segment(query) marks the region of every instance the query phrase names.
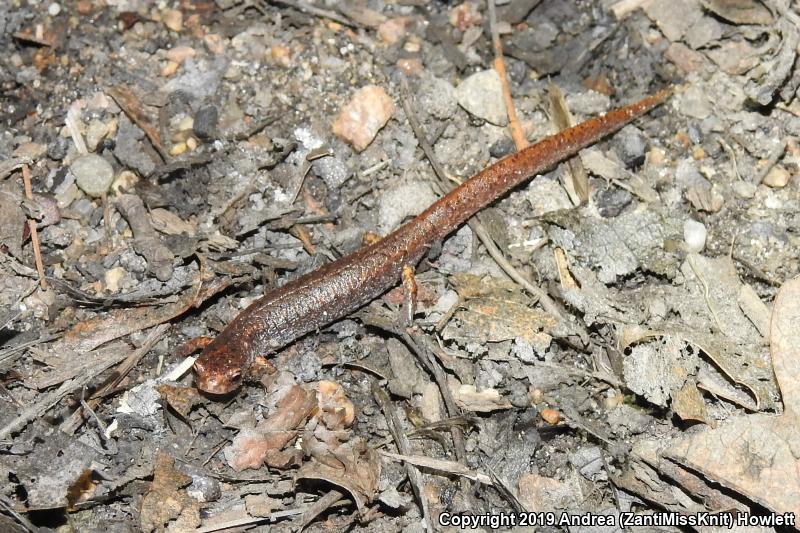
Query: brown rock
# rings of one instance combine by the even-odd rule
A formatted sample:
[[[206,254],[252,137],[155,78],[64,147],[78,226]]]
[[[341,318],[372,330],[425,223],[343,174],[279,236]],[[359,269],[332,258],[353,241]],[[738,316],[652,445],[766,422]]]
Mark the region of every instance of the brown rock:
[[[183,27],[183,13],[179,10],[172,9],[164,11],[162,16],[162,20],[165,26],[169,29],[176,32],[180,32]]]
[[[787,169],[781,165],[775,165],[766,175],[763,180],[763,183],[768,186],[774,188],[782,188],[787,185],[791,176]]]
[[[359,152],[364,150],[372,141],[379,131],[393,115],[395,107],[391,99],[381,86],[370,85],[356,91],[350,100],[342,109],[332,125],[333,132],[338,136],[353,146]]]

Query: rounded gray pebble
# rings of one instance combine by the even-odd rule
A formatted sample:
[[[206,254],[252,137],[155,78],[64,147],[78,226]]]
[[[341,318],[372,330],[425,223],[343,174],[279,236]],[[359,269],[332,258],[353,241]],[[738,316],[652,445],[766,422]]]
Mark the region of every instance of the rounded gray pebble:
[[[108,190],[112,183],[114,178],[114,170],[110,163],[100,156],[93,154],[87,154],[76,159],[70,166],[71,173],[75,176],[78,187],[87,194],[93,197],[100,197]]]
[[[58,136],[48,145],[47,152],[48,157],[54,160],[62,160],[66,156],[68,149],[68,143],[66,139],[62,137]]]
[[[505,137],[493,143],[490,147],[489,150],[491,156],[497,158],[501,158],[509,154],[514,151],[514,143],[512,139]]]
[[[632,168],[641,165],[645,159],[646,142],[641,131],[634,126],[629,125],[624,128],[614,137],[613,142],[616,152],[627,168]]]

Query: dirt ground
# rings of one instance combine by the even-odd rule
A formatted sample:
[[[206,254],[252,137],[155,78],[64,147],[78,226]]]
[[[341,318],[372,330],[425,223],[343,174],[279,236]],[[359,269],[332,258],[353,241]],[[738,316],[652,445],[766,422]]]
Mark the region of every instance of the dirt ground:
[[[0,531],[442,531],[506,529],[537,531],[792,531],[800,508],[800,145],[799,6],[786,0],[468,0],[464,3],[415,0],[84,0],[72,1],[6,0],[0,9]],[[239,389],[222,397],[199,392],[192,367],[199,349],[261,295],[392,232],[433,203],[442,192],[524,145],[663,89],[674,91],[663,105],[501,198],[431,249],[416,267],[417,306],[409,318],[408,291],[396,287],[354,313],[284,346]]]

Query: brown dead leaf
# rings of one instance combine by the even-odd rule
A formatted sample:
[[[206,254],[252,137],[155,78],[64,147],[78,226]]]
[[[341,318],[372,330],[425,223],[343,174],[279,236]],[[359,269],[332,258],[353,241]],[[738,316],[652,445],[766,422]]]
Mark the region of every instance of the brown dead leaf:
[[[182,417],[186,419],[192,407],[201,403],[205,402],[205,399],[200,395],[195,387],[183,387],[166,384],[160,384],[156,388],[163,400]]]
[[[26,218],[21,206],[24,199],[20,186],[11,179],[7,182],[0,184],[0,246],[6,247],[9,253],[16,258],[21,258],[22,254],[23,233],[23,229],[26,223]]]
[[[548,346],[551,340],[549,333],[556,325],[555,319],[550,315],[531,307],[532,302],[514,283],[503,280],[463,274],[451,276],[451,281],[462,302],[463,308],[458,310],[443,331],[443,338],[483,342],[498,342],[521,337],[532,344]]]
[[[176,302],[169,303],[156,308],[151,307],[115,309],[101,317],[80,322],[64,335],[51,349],[58,353],[76,352],[82,354],[110,341],[124,336],[168,321],[199,305],[207,299],[228,287],[233,282],[229,279],[216,278],[204,284],[200,291],[193,287],[183,293]]]
[[[722,18],[727,20],[736,24],[758,24],[767,25],[773,23],[773,18],[770,12],[762,3],[757,0],[701,0],[701,4],[706,8]]]
[[[199,503],[189,496],[183,488],[191,484],[192,478],[174,468],[174,459],[166,453],[157,452],[154,469],[153,480],[148,491],[143,497],[140,515],[140,522],[143,531],[165,531],[165,524],[180,517],[184,517],[184,523],[193,524],[194,528],[200,525],[199,512]]]
[[[316,457],[302,467],[297,474],[297,479],[318,479],[326,481],[341,487],[351,494],[360,513],[366,512],[366,504],[372,501],[378,492],[381,469],[381,460],[377,452],[371,448],[361,438],[357,438],[329,451],[332,460],[320,462]]]
[[[245,429],[239,433],[224,451],[225,458],[231,468],[238,471],[250,468],[258,468],[265,463],[276,468],[285,468],[295,461],[296,453],[283,453],[284,447],[296,438],[297,432],[314,413],[318,407],[316,393],[297,385],[290,389],[277,405],[276,411],[268,418],[261,421],[255,429]]]
[[[694,420],[702,422],[710,426],[715,426],[714,421],[709,418],[703,398],[694,382],[691,380],[685,383],[682,388],[672,395],[672,407],[677,415],[683,420]]]
[[[778,513],[792,512],[800,516],[800,276],[784,284],[774,302],[770,330],[770,343],[774,372],[783,395],[784,413],[780,416],[757,414],[736,417],[725,422],[720,427],[689,435],[672,446],[668,453],[671,458],[744,495]]]
[[[318,385],[318,400],[320,409],[317,416],[329,430],[333,430],[346,428],[351,426],[354,420],[355,414],[355,409],[353,404],[347,397],[342,387],[337,383],[331,381],[321,380]]]
[[[534,512],[549,512],[570,509],[577,509],[582,501],[583,497],[579,482],[573,471],[564,481],[530,473],[525,474],[520,477],[518,483],[519,499],[524,504],[527,511]]]

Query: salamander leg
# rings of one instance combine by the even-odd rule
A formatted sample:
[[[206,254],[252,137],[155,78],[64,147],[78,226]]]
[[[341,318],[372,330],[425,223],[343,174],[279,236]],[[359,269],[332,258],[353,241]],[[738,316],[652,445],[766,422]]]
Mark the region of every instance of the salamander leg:
[[[200,336],[188,340],[176,348],[175,352],[178,357],[186,357],[196,352],[200,351],[210,344],[213,340],[213,338],[205,336]]]
[[[263,379],[276,373],[277,369],[265,356],[256,356],[248,371],[248,379],[254,381],[262,381]]]
[[[416,309],[417,299],[417,285],[414,273],[414,267],[409,265],[404,265],[402,272],[402,283],[404,290],[404,315],[407,327],[413,325],[413,320]]]

